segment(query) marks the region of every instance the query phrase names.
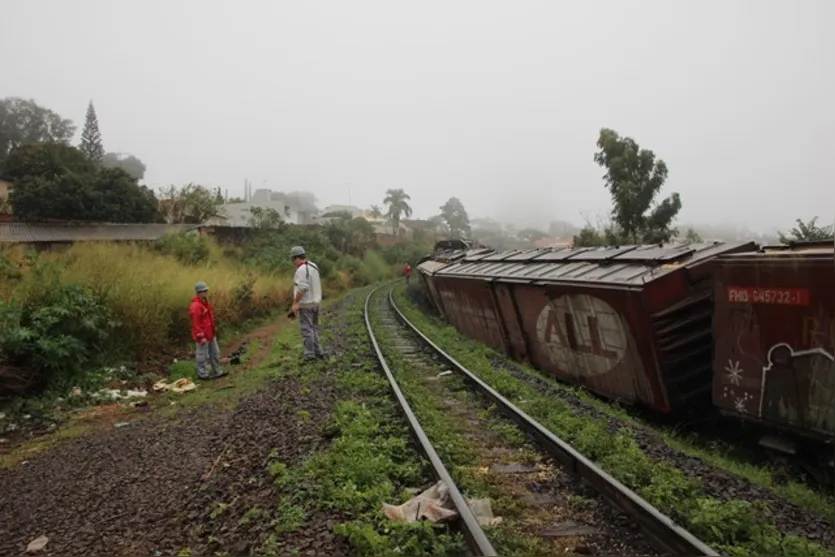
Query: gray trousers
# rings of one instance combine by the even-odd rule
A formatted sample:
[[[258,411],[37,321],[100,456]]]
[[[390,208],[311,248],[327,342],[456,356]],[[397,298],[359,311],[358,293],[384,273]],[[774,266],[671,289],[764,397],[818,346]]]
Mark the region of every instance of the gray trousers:
[[[304,345],[304,359],[308,360],[324,355],[319,335],[319,319],[320,307],[312,308],[299,308],[298,316],[301,334]]]
[[[197,343],[196,348],[196,364],[198,377],[204,379],[209,377],[208,368],[210,365],[212,372],[211,376],[219,375],[222,371],[220,365],[220,349],[216,338],[203,344]]]

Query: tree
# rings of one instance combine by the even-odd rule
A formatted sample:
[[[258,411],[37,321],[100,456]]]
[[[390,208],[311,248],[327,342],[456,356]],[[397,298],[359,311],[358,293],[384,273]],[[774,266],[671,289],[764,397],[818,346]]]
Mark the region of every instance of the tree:
[[[702,237],[692,228],[688,228],[685,235],[685,239],[689,242],[694,243],[699,243],[703,242]]]
[[[377,205],[372,205],[369,211],[369,216],[374,219],[378,219],[382,217],[383,215],[381,208]]]
[[[799,241],[814,241],[829,240],[833,238],[833,226],[820,227],[816,225],[818,217],[814,217],[809,222],[804,222],[800,219],[796,220],[796,227],[791,229],[788,237],[781,232],[778,232],[780,242],[786,244]]]
[[[342,252],[357,256],[362,256],[366,248],[374,241],[374,226],[365,219],[361,217],[349,218],[341,218],[335,219],[327,224],[324,229],[324,233],[332,245]]]
[[[678,233],[670,225],[682,207],[679,193],[674,193],[658,203],[654,203],[668,175],[668,168],[662,159],[657,159],[652,151],[640,148],[632,138],[619,136],[614,130],[603,128],[600,133],[597,145],[600,150],[594,156],[594,161],[607,170],[604,179],[614,204],[612,212],[613,230],[624,243],[652,243],[667,242]]]
[[[448,230],[444,220],[441,215],[436,215],[427,219],[427,223],[428,227],[434,231],[439,232],[445,232]]]
[[[161,218],[158,211],[156,198],[151,190],[137,184],[136,180],[121,169],[106,169],[97,166],[78,149],[61,143],[26,144],[16,148],[10,153],[5,166],[5,176],[15,183],[9,198],[15,214],[24,219],[43,219],[47,218],[128,223],[159,222]]]
[[[82,131],[80,147],[81,151],[92,161],[100,164],[104,155],[104,151],[96,113],[92,100],[91,100],[88,105],[84,127]]]
[[[284,222],[280,214],[274,208],[251,207],[250,210],[251,216],[249,219],[249,225],[254,228],[267,229],[276,229],[281,227],[284,223]]]
[[[440,215],[448,227],[451,235],[462,237],[466,237],[470,235],[470,227],[468,215],[461,201],[456,197],[451,197],[445,204],[440,207]]]
[[[69,143],[75,132],[75,127],[71,120],[62,118],[56,113],[46,108],[40,106],[33,100],[27,100],[15,97],[0,99],[0,166],[15,147],[28,143],[42,143],[46,142]]]
[[[387,189],[383,203],[388,206],[387,215],[392,221],[394,236],[398,235],[401,217],[404,216],[408,219],[412,214],[412,209],[408,203],[411,199],[409,195],[405,193],[403,189],[400,188],[396,189]]]
[[[146,166],[140,159],[130,154],[112,153],[106,153],[101,160],[101,164],[106,168],[120,168],[137,180],[143,180],[146,170]]]
[[[172,185],[160,190],[161,197],[160,210],[166,222],[171,223],[178,223],[199,224],[219,214],[219,207],[214,193],[204,186],[190,183],[179,189]]]

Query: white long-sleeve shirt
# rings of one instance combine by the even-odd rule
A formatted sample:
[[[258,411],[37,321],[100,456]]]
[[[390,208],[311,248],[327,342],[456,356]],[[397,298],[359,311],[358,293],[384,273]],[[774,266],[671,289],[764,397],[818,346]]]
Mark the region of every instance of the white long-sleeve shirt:
[[[294,290],[293,294],[294,300],[300,290],[304,293],[298,304],[300,308],[305,308],[316,307],[322,302],[322,289],[319,271],[318,267],[314,263],[309,261],[304,261],[306,262],[297,267],[294,277]]]

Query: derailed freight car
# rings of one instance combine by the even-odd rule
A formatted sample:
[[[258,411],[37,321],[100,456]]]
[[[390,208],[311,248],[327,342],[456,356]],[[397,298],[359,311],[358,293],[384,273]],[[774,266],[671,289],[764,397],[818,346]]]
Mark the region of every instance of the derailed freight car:
[[[564,381],[582,385],[604,397],[642,404],[661,412],[704,408],[710,406],[711,368],[712,267],[718,255],[754,250],[753,242],[673,245],[626,246],[598,248],[577,248],[474,253],[460,252],[452,261],[426,260],[417,267],[430,295],[443,316],[459,330]]]
[[[784,434],[763,436],[760,443],[785,452],[795,453],[799,447],[792,433],[821,441],[835,439],[835,280],[835,251],[831,242],[765,248],[755,252],[738,253],[718,258],[715,270],[715,350],[713,392],[713,403],[726,415],[761,423]]]

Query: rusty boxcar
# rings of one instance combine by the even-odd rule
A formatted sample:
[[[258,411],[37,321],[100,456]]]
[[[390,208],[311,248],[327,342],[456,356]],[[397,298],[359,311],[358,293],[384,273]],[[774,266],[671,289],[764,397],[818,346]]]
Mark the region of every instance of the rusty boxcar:
[[[422,280],[440,313],[459,330],[564,381],[586,386],[589,390],[610,398],[639,403],[662,412],[680,408],[710,406],[711,365],[712,267],[718,255],[754,250],[753,242],[673,245],[634,246],[470,252],[461,252],[445,261],[428,259],[417,266]]]
[[[835,251],[831,242],[802,244],[729,255],[719,258],[715,270],[715,348],[713,390],[713,403],[725,414],[803,436],[825,440],[835,438],[835,280]],[[796,452],[795,439],[765,434],[762,444],[790,453]]]

